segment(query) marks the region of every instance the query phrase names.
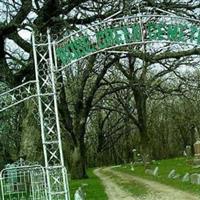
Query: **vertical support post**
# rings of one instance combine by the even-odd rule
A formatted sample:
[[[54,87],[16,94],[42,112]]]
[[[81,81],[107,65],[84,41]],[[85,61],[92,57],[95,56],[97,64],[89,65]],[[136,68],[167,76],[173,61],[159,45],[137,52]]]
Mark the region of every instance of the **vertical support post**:
[[[0,184],[1,190],[1,196],[2,200],[5,200],[4,193],[4,187],[5,187],[3,183],[3,179],[2,176],[3,178],[2,174],[2,170],[0,173],[0,180],[1,186]]]
[[[43,149],[45,163],[45,167],[48,166],[47,151],[45,143],[44,123],[44,119],[42,107],[41,94],[40,86],[39,75],[38,62],[37,57],[37,53],[36,48],[37,50],[35,39],[35,35],[33,31],[32,36],[33,54],[34,58],[35,72],[36,85],[37,91],[38,107],[40,119],[40,123],[41,133]],[[49,194],[51,193],[49,185],[50,185],[50,181],[48,171],[46,171],[47,183],[47,194]],[[48,200],[51,200],[51,197],[49,196]]]
[[[55,72],[54,67],[53,44],[51,40],[50,32],[48,30],[46,40],[45,42],[43,38],[42,44],[36,43],[34,35],[33,36],[33,46],[35,66],[35,72],[37,84],[37,90],[39,110],[40,115],[41,129],[43,147],[45,163],[46,174],[47,180],[47,186],[48,200],[70,200],[69,194],[68,183],[64,161],[62,149],[61,133],[59,119],[56,90],[56,85]]]
[[[57,101],[56,88],[56,81],[54,71],[55,73],[54,66],[54,62],[58,62],[56,61],[53,62],[53,53],[52,48],[54,48],[52,41],[51,40],[50,31],[48,28],[47,34],[48,38],[48,42],[49,58],[50,70],[51,72],[52,86],[54,101],[54,108],[56,121],[56,125],[58,138],[58,145],[60,156],[60,162],[62,174],[63,184],[64,188],[65,198],[67,200],[69,199],[68,192],[68,180],[66,180],[67,174],[65,174],[66,170],[65,172],[64,161],[62,147],[61,134],[59,118],[58,109]]]

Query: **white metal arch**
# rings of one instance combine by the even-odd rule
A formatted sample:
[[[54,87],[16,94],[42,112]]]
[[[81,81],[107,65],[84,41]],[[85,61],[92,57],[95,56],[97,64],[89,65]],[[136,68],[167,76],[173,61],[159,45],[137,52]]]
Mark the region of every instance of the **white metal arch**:
[[[129,16],[121,18],[111,19],[90,26],[79,31],[73,33],[59,40],[54,42],[57,59],[61,61],[58,70],[61,71],[68,66],[82,59],[98,53],[121,47],[133,45],[140,45],[156,43],[171,44],[189,45],[193,47],[200,47],[200,20],[193,19],[181,17],[173,15],[139,15],[133,16]],[[74,56],[76,53],[81,51],[81,47],[79,50],[76,43],[80,43],[80,40],[86,37],[89,43],[94,48],[90,51],[86,51],[78,56]],[[125,31],[128,31],[130,36],[134,34],[130,29],[135,25],[138,25],[140,33],[140,39],[134,39],[126,41],[122,38],[127,37],[127,34],[123,32],[123,29],[128,29]],[[104,46],[103,49],[100,45],[98,36],[99,32],[101,35],[105,34],[100,39],[106,40],[112,39],[108,34],[112,34],[114,38],[121,37],[121,43],[113,42]],[[152,33],[148,33],[152,27],[148,28],[150,24],[155,25],[159,28],[161,33],[155,33],[156,27],[152,30]],[[67,60],[69,62],[63,63],[62,56],[70,57],[70,54],[72,58]],[[180,34],[184,40],[181,41],[178,35],[172,35],[174,34]],[[167,30],[167,26],[171,26],[171,30]],[[105,31],[107,31],[111,29],[110,33],[107,33],[107,37]],[[185,35],[186,36],[182,35],[185,30]]]

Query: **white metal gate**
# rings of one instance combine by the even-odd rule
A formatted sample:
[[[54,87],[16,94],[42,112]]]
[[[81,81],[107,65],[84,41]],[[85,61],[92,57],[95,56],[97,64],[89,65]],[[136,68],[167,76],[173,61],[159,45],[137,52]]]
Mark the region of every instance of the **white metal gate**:
[[[5,169],[4,168],[1,172],[1,188],[2,200],[43,200],[47,199],[47,187],[46,182],[45,171],[43,167],[39,165],[34,165],[29,163],[23,162],[20,160],[21,161],[13,164],[8,164]]]
[[[55,49],[51,39],[49,31],[45,37],[39,38],[32,35],[32,39],[36,80],[25,83],[0,95],[0,112],[4,111],[9,108],[34,97],[37,97],[41,130],[43,148],[45,163],[45,184],[48,187],[41,187],[48,196],[42,196],[41,199],[54,200],[70,200],[67,172],[64,163],[62,148],[61,135],[58,112],[56,89],[56,60]],[[14,175],[13,173],[13,178],[8,179],[6,176],[7,172],[11,172],[7,168],[2,171],[1,176],[2,192],[3,198],[17,199],[23,199],[26,192],[22,192],[18,188],[15,193],[15,187],[19,187],[19,184],[12,184],[8,185],[6,181],[23,178],[23,170],[29,179],[37,177],[32,175],[37,172],[30,167],[26,166],[12,168],[18,172]],[[38,190],[35,187],[35,181],[30,181],[32,190],[29,198],[33,199],[37,199]],[[34,192],[35,188],[37,193]]]

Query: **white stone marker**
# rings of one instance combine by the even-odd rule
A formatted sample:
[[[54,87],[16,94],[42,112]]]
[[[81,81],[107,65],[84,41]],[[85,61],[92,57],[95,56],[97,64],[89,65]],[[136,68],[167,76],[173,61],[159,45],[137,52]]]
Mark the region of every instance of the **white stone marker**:
[[[190,175],[191,174],[187,173],[183,176],[182,181],[183,182],[188,182],[190,179]]]
[[[85,200],[85,194],[83,192],[81,187],[79,187],[76,191],[74,196],[74,200]]]
[[[168,175],[168,179],[169,177],[170,179],[176,176],[176,170],[173,169],[173,171],[172,169]]]
[[[195,173],[190,176],[191,182],[193,184],[195,184],[200,185],[200,174]]]

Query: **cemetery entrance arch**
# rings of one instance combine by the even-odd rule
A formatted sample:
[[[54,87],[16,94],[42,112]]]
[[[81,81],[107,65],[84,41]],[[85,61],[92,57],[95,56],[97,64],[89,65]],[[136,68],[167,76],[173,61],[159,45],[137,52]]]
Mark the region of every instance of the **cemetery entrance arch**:
[[[176,44],[183,48],[190,49],[191,52],[198,48],[200,44],[200,21],[192,19],[179,17],[172,15],[140,15],[106,20],[100,23],[92,25],[86,28],[68,35],[60,40],[52,40],[49,30],[46,37],[38,37],[33,34],[32,40],[33,44],[33,48],[36,80],[31,81],[26,83],[0,95],[0,111],[3,111],[28,99],[37,97],[40,120],[42,140],[45,163],[45,170],[47,190],[47,200],[70,200],[69,194],[68,181],[64,164],[61,139],[61,134],[59,120],[57,101],[57,81],[61,73],[60,72],[70,65],[84,58],[100,52],[105,52],[113,49],[121,51],[121,47],[136,45],[172,44]],[[35,90],[30,89],[35,86]],[[9,99],[5,104],[5,99]]]

